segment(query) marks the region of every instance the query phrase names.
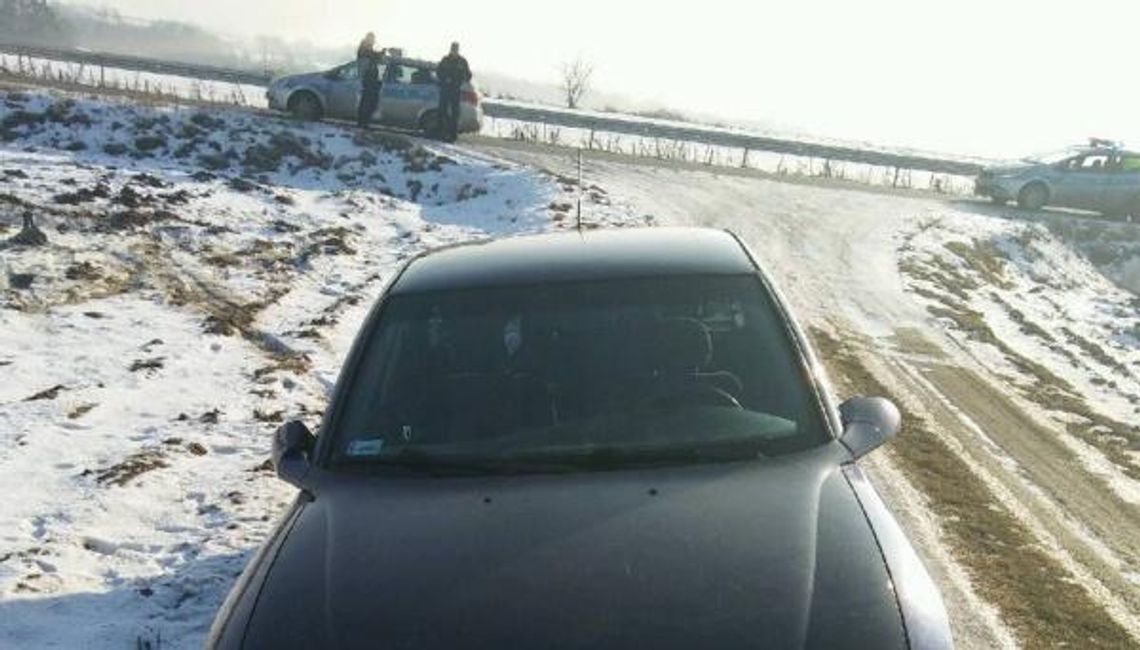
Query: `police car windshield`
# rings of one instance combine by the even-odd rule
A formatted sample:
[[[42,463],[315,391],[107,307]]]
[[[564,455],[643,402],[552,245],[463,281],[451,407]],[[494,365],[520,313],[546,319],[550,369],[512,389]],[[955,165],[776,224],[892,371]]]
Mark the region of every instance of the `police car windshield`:
[[[1028,162],[1051,165],[1058,163],[1080,154],[1081,150],[1075,147],[1070,147],[1064,149],[1041,153],[1024,158],[1024,162]]]

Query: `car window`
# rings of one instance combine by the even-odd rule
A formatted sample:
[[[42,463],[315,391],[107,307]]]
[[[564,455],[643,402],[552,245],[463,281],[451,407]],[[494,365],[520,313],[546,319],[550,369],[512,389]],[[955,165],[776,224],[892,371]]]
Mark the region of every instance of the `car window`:
[[[334,431],[335,458],[351,461],[388,457],[412,450],[428,454],[461,454],[496,460],[517,455],[565,457],[636,450],[691,452],[728,443],[743,445],[752,452],[776,453],[809,447],[827,440],[820,407],[783,320],[755,276],[726,277],[662,279],[441,293],[391,298],[364,354]]]
[[[435,71],[429,68],[416,67],[410,69],[409,79],[408,82],[412,84],[423,85],[432,85],[436,83]]]
[[[383,76],[384,81],[387,83],[395,82],[396,83],[407,83],[408,76],[408,67],[398,63],[393,63],[388,65]]]
[[[1077,160],[1076,171],[1085,172],[1093,172],[1100,171],[1108,166],[1110,158],[1108,154],[1091,154]]]
[[[436,82],[433,70],[427,68],[414,65],[402,64],[392,64],[388,68],[385,80],[387,82],[407,84],[435,84]]]
[[[359,66],[355,61],[343,65],[336,69],[333,76],[338,80],[343,81],[354,81],[359,80]]]

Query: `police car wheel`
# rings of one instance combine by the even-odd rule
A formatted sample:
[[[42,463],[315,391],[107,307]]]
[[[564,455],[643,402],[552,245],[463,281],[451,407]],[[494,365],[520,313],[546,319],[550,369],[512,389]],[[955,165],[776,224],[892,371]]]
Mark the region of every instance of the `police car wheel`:
[[[290,113],[302,120],[319,120],[321,116],[321,107],[319,102],[315,96],[308,92],[302,92],[291,98],[289,104],[289,109]]]
[[[1020,190],[1017,201],[1020,208],[1032,210],[1038,210],[1043,207],[1048,199],[1048,190],[1042,183],[1033,183]]]
[[[432,110],[428,110],[419,118],[419,129],[425,134],[430,136],[438,134],[440,130],[440,121],[438,111]]]

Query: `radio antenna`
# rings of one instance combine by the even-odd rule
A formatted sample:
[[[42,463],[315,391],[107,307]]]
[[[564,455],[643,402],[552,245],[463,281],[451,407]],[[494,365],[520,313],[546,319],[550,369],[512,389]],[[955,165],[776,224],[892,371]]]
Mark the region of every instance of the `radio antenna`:
[[[582,229],[582,207],[583,181],[583,152],[580,146],[577,151],[578,188],[577,197],[577,211],[576,216],[577,230],[581,235]]]

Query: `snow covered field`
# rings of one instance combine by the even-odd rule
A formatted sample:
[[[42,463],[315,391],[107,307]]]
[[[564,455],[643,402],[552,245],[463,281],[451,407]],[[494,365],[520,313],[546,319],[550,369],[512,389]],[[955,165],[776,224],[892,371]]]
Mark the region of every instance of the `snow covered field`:
[[[363,316],[399,263],[427,248],[480,238],[567,227],[577,191],[572,182],[453,148],[422,146],[406,139],[268,119],[241,112],[160,109],[39,94],[0,93],[0,242],[15,236],[29,211],[50,240],[44,247],[6,246],[0,253],[0,494],[0,647],[198,647],[227,588],[293,493],[266,466],[271,431],[285,418],[302,417],[315,427],[341,361]],[[610,200],[602,188],[589,188],[584,197],[598,225],[631,224],[631,209]]]
[[[572,159],[548,149],[509,146],[447,147],[240,112],[150,108],[40,94],[0,93],[0,243],[16,235],[28,210],[49,238],[48,246],[0,248],[0,490],[9,496],[0,512],[0,647],[197,647],[229,584],[293,493],[266,468],[270,433],[279,421],[298,416],[315,425],[344,353],[363,315],[399,263],[427,247],[569,226],[577,194]],[[1028,213],[981,204],[759,179],[748,175],[588,157],[584,212],[590,225],[686,224],[731,227],[757,251],[837,370],[865,371],[908,410],[904,437],[869,461],[877,483],[941,585],[961,648],[1119,645],[1140,639],[1140,513],[1138,285],[1140,228],[1063,213]]]

